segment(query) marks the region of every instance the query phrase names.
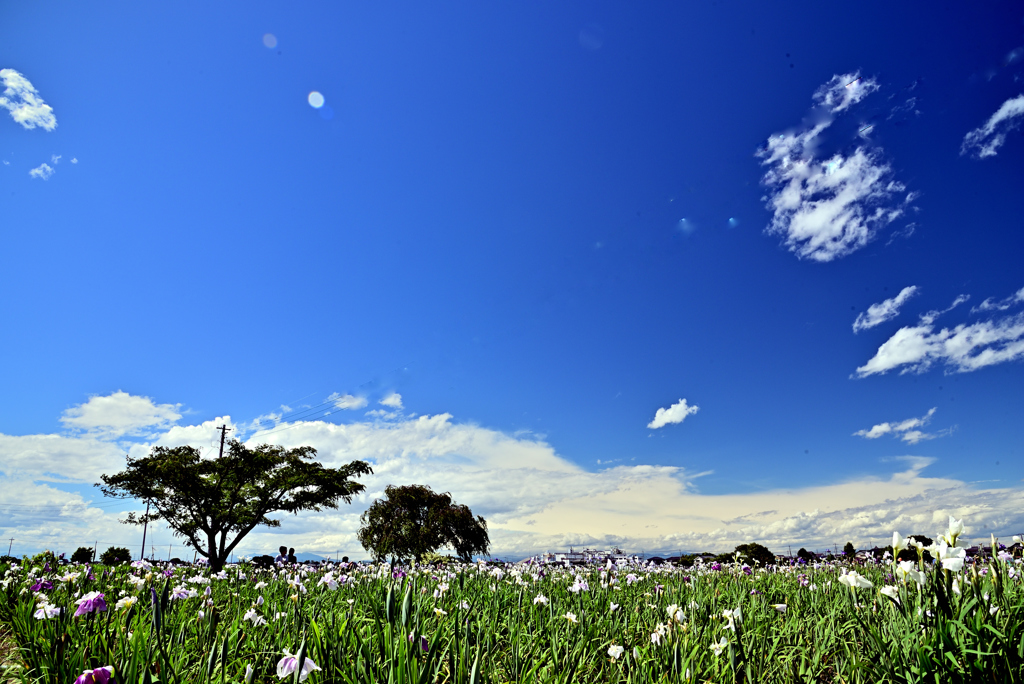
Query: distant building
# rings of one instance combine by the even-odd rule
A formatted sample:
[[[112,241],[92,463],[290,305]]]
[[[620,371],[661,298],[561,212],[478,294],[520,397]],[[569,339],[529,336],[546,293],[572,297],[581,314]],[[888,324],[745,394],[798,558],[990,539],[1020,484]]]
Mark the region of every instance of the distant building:
[[[535,557],[536,562],[546,564],[564,564],[577,565],[605,563],[609,561],[614,563],[623,562],[635,562],[641,560],[641,556],[627,554],[616,548],[609,550],[601,550],[586,548],[578,551],[570,547],[570,551],[562,552],[548,552]]]

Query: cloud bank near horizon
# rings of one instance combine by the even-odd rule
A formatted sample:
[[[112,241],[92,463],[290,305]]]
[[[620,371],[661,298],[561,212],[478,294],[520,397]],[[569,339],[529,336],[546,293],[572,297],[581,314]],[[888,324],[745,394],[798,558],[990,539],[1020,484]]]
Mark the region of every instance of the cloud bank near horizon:
[[[240,553],[260,553],[284,543],[305,551],[365,557],[355,538],[360,513],[391,484],[420,483],[450,493],[489,521],[495,556],[519,557],[572,545],[613,546],[651,553],[674,553],[680,550],[727,550],[742,542],[757,541],[779,551],[790,544],[819,549],[849,540],[860,546],[882,544],[892,531],[931,534],[949,515],[964,516],[978,535],[1016,533],[1024,523],[1019,507],[1021,488],[981,489],[966,482],[924,475],[932,460],[906,455],[888,476],[865,476],[819,486],[761,492],[703,495],[695,484],[702,474],[671,466],[623,465],[596,471],[586,470],[562,457],[546,441],[455,421],[451,415],[399,416],[337,424],[317,420],[283,423],[245,435],[250,445],[268,441],[286,446],[313,445],[324,465],[335,466],[358,458],[372,463],[375,473],[363,480],[367,491],[339,510],[282,517],[282,528],[252,533],[240,546]],[[126,447],[136,456],[156,445],[211,445],[218,439],[217,425],[225,424],[244,433],[246,428],[224,416],[198,424],[179,424],[179,406],[118,392],[106,397],[95,397],[64,413],[77,429],[69,435],[0,435],[0,469],[4,486],[0,506],[7,520],[2,533],[40,548],[73,549],[81,539],[112,539],[125,546],[137,545],[137,530],[118,524],[119,514],[85,500],[81,494],[65,491],[69,485],[86,485],[124,466],[125,434],[150,434]],[[166,546],[169,540],[166,530],[151,539]]]

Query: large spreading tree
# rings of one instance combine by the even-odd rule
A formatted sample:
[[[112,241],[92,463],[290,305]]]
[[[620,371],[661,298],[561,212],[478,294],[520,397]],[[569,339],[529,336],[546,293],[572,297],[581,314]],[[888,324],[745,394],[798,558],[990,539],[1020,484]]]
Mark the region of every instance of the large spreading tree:
[[[149,515],[130,513],[125,523],[138,525],[161,519],[210,563],[213,571],[219,571],[241,540],[257,526],[279,527],[281,522],[268,516],[278,512],[288,513],[337,507],[340,500],[349,503],[365,486],[352,479],[373,471],[364,461],[353,461],[338,468],[325,467],[315,460],[317,450],[308,446],[286,449],[280,446],[261,445],[251,450],[237,440],[230,440],[226,453],[218,457],[204,457],[199,449],[189,446],[153,448],[147,457],[127,458],[127,469],[113,475],[101,475],[102,484],[97,484],[107,497],[138,499],[150,505]]]
[[[490,544],[486,522],[482,516],[474,516],[467,506],[454,503],[449,493],[435,493],[430,487],[423,485],[389,486],[385,489],[385,497],[377,500],[363,513],[358,537],[363,547],[379,560],[389,557],[397,559],[414,558],[418,563],[425,554],[446,546],[452,547],[463,562],[470,562],[474,554],[487,554]]]

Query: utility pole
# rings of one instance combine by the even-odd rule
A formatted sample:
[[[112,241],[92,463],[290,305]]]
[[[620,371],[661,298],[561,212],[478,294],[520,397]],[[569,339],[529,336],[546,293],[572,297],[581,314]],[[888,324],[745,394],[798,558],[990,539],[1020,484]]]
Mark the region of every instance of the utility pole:
[[[10,541],[8,554],[6,555],[10,556],[13,544],[14,538],[11,538]]]
[[[146,536],[148,527],[148,516],[150,505],[147,501],[146,516],[146,521],[144,524],[144,529],[142,541],[142,546],[140,552],[140,560],[144,560],[144,549],[146,540]]]
[[[220,446],[219,457],[223,456],[224,445],[227,431],[232,430],[228,427],[227,429],[226,424],[215,429],[219,429],[222,433],[220,441]]]

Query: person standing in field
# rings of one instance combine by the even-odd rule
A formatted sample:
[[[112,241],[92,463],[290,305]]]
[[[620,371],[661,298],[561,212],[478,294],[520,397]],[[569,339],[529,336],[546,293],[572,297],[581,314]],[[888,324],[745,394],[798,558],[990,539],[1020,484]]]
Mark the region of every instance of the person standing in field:
[[[277,563],[281,563],[288,562],[288,550],[286,546],[279,546],[279,554],[275,557],[274,562]]]
[[[289,548],[287,556],[287,562],[292,564],[297,563],[297,559],[295,555],[295,548]]]

